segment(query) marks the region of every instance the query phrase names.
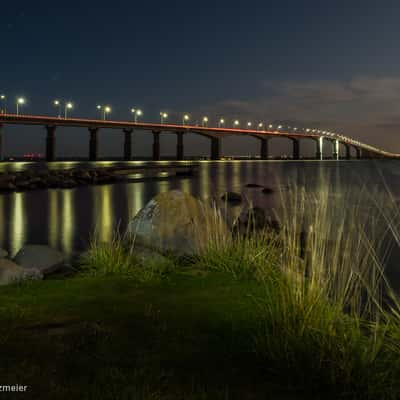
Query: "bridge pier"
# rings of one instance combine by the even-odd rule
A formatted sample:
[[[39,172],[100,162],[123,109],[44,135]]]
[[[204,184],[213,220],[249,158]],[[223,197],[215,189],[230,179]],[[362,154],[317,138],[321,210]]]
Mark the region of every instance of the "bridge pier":
[[[315,140],[316,144],[316,160],[323,160],[323,140],[324,138],[322,136]]]
[[[267,160],[269,157],[269,139],[267,138],[260,138],[261,142],[260,151],[260,158],[263,160]]]
[[[158,131],[152,131],[153,135],[153,152],[152,157],[153,161],[157,161],[160,160],[160,132]]]
[[[292,138],[293,147],[293,151],[292,158],[294,160],[299,160],[300,158],[300,143],[299,139],[296,139]]]
[[[46,161],[49,162],[55,161],[56,141],[55,135],[56,127],[57,126],[46,126],[47,133],[46,140]]]
[[[333,139],[332,144],[333,149],[332,156],[334,160],[339,160],[339,142],[338,140],[334,140]]]
[[[177,138],[176,156],[177,160],[183,160],[184,158],[184,145],[183,138],[184,132],[176,132]]]
[[[98,134],[99,128],[89,128],[90,135],[89,148],[89,160],[92,161],[97,161],[98,157]]]
[[[221,149],[221,147],[220,138],[215,137],[211,137],[211,160],[219,160],[221,155],[220,153]]]
[[[361,159],[362,155],[362,152],[360,148],[356,147],[355,146],[356,153],[356,157],[357,159]]]
[[[3,149],[2,151],[3,147],[3,126],[4,125],[0,124],[0,163],[3,159]]]
[[[346,150],[346,154],[345,156],[346,160],[350,160],[351,158],[351,150],[350,145],[344,143],[345,148]]]
[[[132,145],[131,147],[132,141],[132,135],[133,129],[131,129],[125,128],[124,130],[123,128],[124,136],[124,160],[128,161],[131,160],[132,156]]]

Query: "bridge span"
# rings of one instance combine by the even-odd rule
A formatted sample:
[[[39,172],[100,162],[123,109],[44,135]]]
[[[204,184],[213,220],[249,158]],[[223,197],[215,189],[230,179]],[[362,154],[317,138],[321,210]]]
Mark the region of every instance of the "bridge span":
[[[292,159],[297,160],[301,158],[301,139],[312,139],[315,143],[315,159],[323,160],[323,147],[326,143],[331,146],[333,159],[351,159],[351,148],[355,149],[357,159],[366,158],[400,158],[400,154],[388,152],[342,135],[326,134],[315,132],[295,132],[279,130],[259,130],[236,128],[195,126],[187,125],[148,123],[139,122],[56,117],[32,115],[0,114],[0,160],[2,156],[2,141],[5,125],[36,125],[43,126],[46,130],[46,161],[56,161],[56,127],[74,127],[87,128],[89,135],[89,160],[94,161],[98,160],[98,133],[101,128],[120,130],[124,134],[123,156],[125,160],[132,160],[132,135],[135,130],[149,131],[153,137],[152,159],[160,160],[160,134],[165,133],[175,133],[177,138],[176,147],[176,160],[184,160],[184,134],[192,133],[207,137],[210,141],[210,158],[215,161],[221,158],[221,142],[222,138],[233,135],[250,136],[260,141],[260,159],[269,159],[269,140],[275,137],[284,137],[292,142]],[[340,144],[345,148],[344,155],[340,154]]]

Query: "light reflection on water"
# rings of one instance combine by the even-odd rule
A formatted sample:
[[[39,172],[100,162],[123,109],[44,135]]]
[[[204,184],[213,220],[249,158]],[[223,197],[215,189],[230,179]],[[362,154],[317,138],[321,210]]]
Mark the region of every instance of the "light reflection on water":
[[[70,189],[54,189],[5,194],[0,195],[0,246],[6,249],[13,255],[26,243],[34,243],[49,244],[69,254],[79,251],[87,247],[91,235],[95,232],[101,241],[110,241],[114,230],[117,225],[123,230],[131,218],[156,194],[173,189],[179,189],[205,200],[219,198],[225,190],[241,191],[249,202],[267,209],[275,208],[279,203],[279,189],[274,195],[263,195],[260,189],[245,188],[246,183],[255,183],[275,188],[284,187],[287,181],[304,184],[313,190],[323,181],[328,170],[331,177],[330,181],[335,189],[341,184],[349,186],[361,181],[369,185],[377,184],[381,178],[373,163],[351,162],[274,162],[252,161],[229,161],[227,162],[200,162],[198,176],[133,182],[120,182],[115,184],[81,187]],[[389,164],[383,164],[383,173],[392,189],[396,191],[399,177],[397,163],[395,172],[390,172]],[[36,164],[14,164],[14,169],[30,168]],[[231,207],[232,214],[238,215],[242,205]],[[54,163],[64,167],[73,165],[70,163]],[[75,168],[80,163],[74,163]],[[164,160],[163,165],[169,163]]]

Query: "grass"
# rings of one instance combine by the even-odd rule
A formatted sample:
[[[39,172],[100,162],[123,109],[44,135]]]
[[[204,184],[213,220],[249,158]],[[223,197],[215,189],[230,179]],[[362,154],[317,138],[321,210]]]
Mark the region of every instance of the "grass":
[[[169,271],[174,270],[174,263],[171,258],[164,257],[155,253],[140,254],[135,246],[135,241],[129,240],[116,231],[110,243],[100,242],[96,236],[91,240],[89,249],[80,258],[80,264],[81,274],[91,276],[104,276],[121,275],[139,282],[151,282],[161,280]]]
[[[78,277],[68,280],[50,280],[3,288],[0,293],[1,321],[0,332],[9,332],[2,345],[0,373],[2,383],[19,382],[30,386],[29,398],[54,399],[251,399],[274,397],[280,399],[292,398],[294,391],[266,380],[257,358],[252,350],[252,343],[248,333],[255,323],[251,296],[259,293],[260,287],[253,282],[239,282],[224,274],[213,273],[203,277],[193,277],[184,273],[171,273],[168,280],[144,284],[116,275],[112,276]],[[15,310],[23,310],[16,319]]]
[[[93,240],[90,250],[82,257],[82,273],[70,280],[34,282],[2,289],[0,293],[0,335],[3,351],[0,375],[6,382],[18,381],[31,385],[35,393],[47,393],[50,398],[115,399],[220,399],[301,398],[333,398],[396,399],[400,397],[400,303],[384,274],[388,237],[400,247],[399,212],[394,199],[369,192],[332,192],[327,184],[311,195],[296,185],[282,196],[283,209],[277,211],[281,228],[280,233],[264,230],[256,232],[250,227],[244,234],[227,230],[224,216],[215,208],[203,210],[207,215],[195,238],[198,254],[189,258],[142,257],[133,242],[119,236],[107,244]]]

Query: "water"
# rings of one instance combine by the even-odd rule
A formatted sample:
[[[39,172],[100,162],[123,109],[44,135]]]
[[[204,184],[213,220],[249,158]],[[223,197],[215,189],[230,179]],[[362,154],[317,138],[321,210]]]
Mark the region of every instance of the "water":
[[[367,161],[325,161],[321,162],[311,161],[292,162],[288,161],[240,161],[198,162],[199,176],[159,180],[126,182],[106,185],[79,187],[71,189],[53,189],[4,194],[0,194],[0,247],[5,248],[12,256],[26,243],[48,244],[70,254],[81,251],[87,247],[92,234],[96,231],[101,240],[107,241],[111,239],[114,230],[118,225],[122,231],[130,219],[156,194],[173,189],[178,189],[205,200],[220,197],[223,192],[227,190],[242,192],[249,201],[266,209],[272,209],[279,206],[280,199],[278,191],[271,195],[262,194],[260,189],[244,188],[247,183],[255,183],[277,189],[284,187],[288,181],[304,184],[311,192],[325,176],[331,176],[330,184],[336,187],[342,186],[347,187],[361,184],[371,188],[377,186],[383,190],[383,178],[396,198],[400,198],[400,162],[390,160],[377,162]],[[2,163],[0,170],[18,170],[39,168],[35,163]],[[52,163],[50,169],[78,167],[86,163],[73,162]],[[90,165],[115,165],[119,162],[97,162]],[[231,207],[232,214],[239,213],[242,205]],[[147,162],[130,162],[136,165]],[[170,164],[161,160],[160,165]]]

